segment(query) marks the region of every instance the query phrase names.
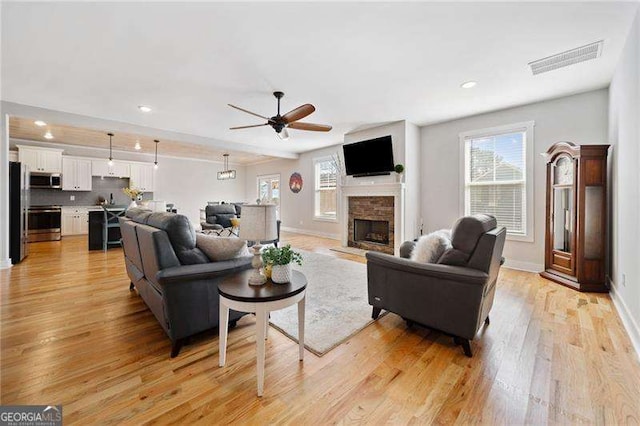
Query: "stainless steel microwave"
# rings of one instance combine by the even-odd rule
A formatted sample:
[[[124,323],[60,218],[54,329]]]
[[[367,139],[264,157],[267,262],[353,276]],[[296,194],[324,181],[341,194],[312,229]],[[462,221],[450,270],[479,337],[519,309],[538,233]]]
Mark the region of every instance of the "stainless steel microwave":
[[[31,188],[40,188],[61,189],[61,174],[56,173],[31,172],[30,175],[30,180],[29,180]]]

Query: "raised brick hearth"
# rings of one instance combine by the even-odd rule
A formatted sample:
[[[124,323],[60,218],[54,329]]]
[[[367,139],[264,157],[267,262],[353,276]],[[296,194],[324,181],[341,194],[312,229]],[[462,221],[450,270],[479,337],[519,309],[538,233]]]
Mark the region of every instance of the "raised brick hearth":
[[[348,246],[368,250],[377,251],[390,254],[394,254],[394,196],[350,196],[348,199]],[[371,221],[379,221],[388,222],[388,243],[384,244],[379,242],[367,241],[363,239],[356,240],[354,232],[354,223],[355,219]],[[378,228],[372,231],[371,239],[381,240]]]

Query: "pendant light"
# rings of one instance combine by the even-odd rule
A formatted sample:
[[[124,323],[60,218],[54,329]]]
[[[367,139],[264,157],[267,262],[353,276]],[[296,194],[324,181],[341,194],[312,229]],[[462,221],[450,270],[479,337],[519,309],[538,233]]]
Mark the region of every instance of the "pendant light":
[[[113,166],[112,147],[112,137],[115,135],[112,133],[107,133],[107,134],[109,137],[109,159],[108,164],[109,166]]]
[[[236,170],[230,170],[228,160],[229,162],[229,154],[225,153],[224,155],[223,153],[223,161],[224,167],[223,171],[218,172],[217,175],[217,179],[220,180],[224,180],[235,179],[236,177]]]
[[[159,140],[155,139],[157,140],[154,140],[155,144],[155,154],[154,169],[158,169],[158,148]]]

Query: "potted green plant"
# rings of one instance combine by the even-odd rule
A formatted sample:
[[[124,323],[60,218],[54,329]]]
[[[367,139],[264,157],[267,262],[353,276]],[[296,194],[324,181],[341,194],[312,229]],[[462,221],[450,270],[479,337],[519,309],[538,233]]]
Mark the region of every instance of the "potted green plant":
[[[291,245],[287,245],[281,248],[273,247],[269,247],[263,250],[262,255],[263,262],[267,267],[271,266],[271,280],[275,283],[286,283],[290,282],[291,276],[291,264],[294,263],[301,265],[303,259],[301,254],[291,249]]]
[[[401,182],[402,180],[402,175],[405,169],[404,165],[402,164],[396,164],[394,168],[394,170],[397,174],[397,178],[398,182]]]

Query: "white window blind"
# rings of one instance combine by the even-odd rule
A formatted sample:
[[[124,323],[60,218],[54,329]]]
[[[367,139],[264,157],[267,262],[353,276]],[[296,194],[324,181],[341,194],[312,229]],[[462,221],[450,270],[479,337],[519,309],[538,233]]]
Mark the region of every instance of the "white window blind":
[[[333,161],[329,160],[320,160],[315,162],[315,217],[321,219],[337,219],[337,170]]]
[[[465,214],[487,213],[496,216],[499,225],[506,227],[509,234],[523,236],[527,234],[527,148],[527,129],[523,129],[504,133],[465,138]]]

